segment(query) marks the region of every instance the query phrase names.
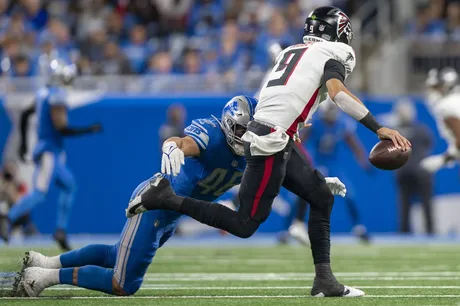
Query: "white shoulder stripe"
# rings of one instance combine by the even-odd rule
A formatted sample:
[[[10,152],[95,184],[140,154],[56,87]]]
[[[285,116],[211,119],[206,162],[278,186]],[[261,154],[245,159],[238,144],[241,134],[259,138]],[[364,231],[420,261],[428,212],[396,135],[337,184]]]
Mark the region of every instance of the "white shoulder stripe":
[[[209,139],[208,135],[201,133],[202,134],[197,134],[193,132],[189,131],[188,130],[186,134],[194,139],[197,144],[203,149],[206,149],[207,145],[208,145]]]
[[[196,125],[197,126],[207,133],[208,133],[207,129],[203,127],[203,126],[199,124],[195,121],[191,124],[194,125]]]

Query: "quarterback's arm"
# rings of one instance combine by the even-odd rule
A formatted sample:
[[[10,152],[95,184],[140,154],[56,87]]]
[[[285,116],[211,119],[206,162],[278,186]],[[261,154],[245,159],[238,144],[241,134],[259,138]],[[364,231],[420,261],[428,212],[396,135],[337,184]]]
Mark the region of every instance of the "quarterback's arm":
[[[375,118],[359,99],[348,90],[344,84],[345,76],[345,68],[338,60],[331,59],[326,62],[324,70],[324,79],[328,92],[329,96],[336,105],[343,111],[372,131],[378,135],[380,139],[387,139],[392,140],[396,147],[405,148],[403,149],[410,147],[410,142],[396,131],[382,126],[379,124]]]
[[[173,137],[169,138],[163,143],[163,147],[169,142],[174,142],[179,149],[183,152],[185,157],[199,157],[200,153],[200,149],[194,139],[189,136],[184,136],[186,137]]]
[[[78,136],[84,134],[99,132],[101,130],[101,126],[98,124],[94,124],[87,127],[69,127],[68,124],[67,108],[63,105],[53,105],[50,110],[52,122],[55,129],[58,130],[61,135],[66,136]]]

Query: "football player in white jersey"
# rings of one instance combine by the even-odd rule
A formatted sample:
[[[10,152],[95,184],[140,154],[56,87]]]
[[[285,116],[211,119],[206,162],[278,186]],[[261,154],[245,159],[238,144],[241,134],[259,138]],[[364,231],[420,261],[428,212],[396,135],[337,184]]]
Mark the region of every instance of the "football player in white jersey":
[[[282,186],[310,203],[311,207],[308,228],[316,274],[310,294],[319,297],[352,297],[365,295],[363,291],[340,284],[332,273],[330,262],[330,219],[334,198],[321,173],[311,167],[294,143],[293,137],[297,132],[313,114],[321,101],[325,99],[326,93],[345,112],[374,132],[381,139],[390,139],[399,150],[407,150],[410,146],[410,142],[396,131],[381,126],[360,100],[345,87],[344,82],[347,75],[351,73],[355,65],[355,56],[353,50],[349,45],[353,37],[351,23],[347,15],[336,7],[320,7],[313,11],[306,20],[303,43],[289,47],[281,52],[270,76],[260,94],[260,100],[256,109],[253,121],[249,123],[241,142],[247,163],[239,190],[240,207],[238,211],[233,211],[225,206],[174,194],[169,181],[158,176],[151,180],[149,187],[140,195],[131,201],[127,209],[127,217],[150,210],[163,209],[176,211],[187,215],[203,223],[226,231],[239,237],[247,238],[253,235],[261,224],[268,218],[273,201]]]
[[[436,172],[444,167],[453,166],[455,161],[460,160],[460,92],[455,90],[458,82],[458,73],[452,68],[447,67],[439,71],[435,69],[430,70],[426,83],[428,88],[427,101],[429,107],[436,120],[438,130],[440,134],[448,144],[448,149],[444,153],[427,157],[421,161],[421,166],[428,171],[432,173]]]

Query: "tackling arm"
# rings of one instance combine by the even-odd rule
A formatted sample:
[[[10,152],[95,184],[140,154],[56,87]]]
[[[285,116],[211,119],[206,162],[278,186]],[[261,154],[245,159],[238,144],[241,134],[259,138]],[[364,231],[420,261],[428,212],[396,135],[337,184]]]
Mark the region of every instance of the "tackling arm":
[[[65,106],[61,105],[55,105],[51,107],[51,118],[55,129],[59,131],[61,135],[66,136],[77,136],[85,134],[98,132],[101,130],[101,126],[98,124],[94,124],[87,127],[68,127],[68,121],[67,110]]]
[[[177,176],[180,172],[181,166],[185,164],[184,157],[198,157],[200,154],[200,150],[197,144],[194,139],[189,136],[183,137],[172,137],[167,139],[163,144],[162,148],[163,156],[162,154],[161,172],[170,175]]]
[[[191,137],[187,136],[183,137],[172,137],[165,140],[163,144],[163,148],[170,142],[174,142],[178,148],[182,151],[183,151],[185,157],[199,157],[200,153],[200,150],[197,144]]]

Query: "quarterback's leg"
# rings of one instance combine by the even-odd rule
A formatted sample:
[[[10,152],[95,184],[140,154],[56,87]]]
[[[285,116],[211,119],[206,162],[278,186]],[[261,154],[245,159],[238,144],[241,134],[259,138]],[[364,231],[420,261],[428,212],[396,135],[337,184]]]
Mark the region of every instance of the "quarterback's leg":
[[[175,195],[168,181],[160,176],[153,179],[150,184],[142,194],[131,202],[127,210],[127,215],[131,216],[142,211],[160,209],[172,210],[189,216],[200,222],[226,231],[241,238],[247,238],[253,235],[260,225],[268,217],[274,199],[278,194],[286,172],[286,164],[293,144],[292,139],[283,150],[271,156],[252,156],[249,147],[249,143],[245,143],[245,155],[247,164],[242,179],[239,192],[240,206],[238,211],[234,211],[220,204]],[[268,127],[256,122],[251,122],[248,129],[258,135],[266,135],[273,131]]]
[[[333,195],[321,173],[311,167],[306,161],[296,147],[292,151],[290,159],[287,166],[286,176],[282,186],[310,203],[310,211],[308,227],[310,240],[316,275],[311,292],[312,295],[320,297],[329,296],[360,296],[365,294],[362,291],[342,285],[337,281],[332,272],[330,264],[330,217],[334,201]]]

